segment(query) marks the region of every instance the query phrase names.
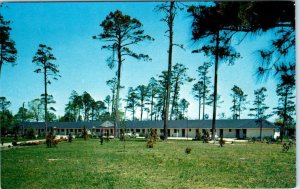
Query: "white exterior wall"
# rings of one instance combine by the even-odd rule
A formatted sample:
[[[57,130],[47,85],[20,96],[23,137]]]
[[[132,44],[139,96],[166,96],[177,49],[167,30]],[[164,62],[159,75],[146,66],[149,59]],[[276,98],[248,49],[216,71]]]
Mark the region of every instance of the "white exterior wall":
[[[231,129],[231,132],[230,130],[229,132],[230,129],[223,129],[223,137],[226,138],[235,138],[236,136],[236,130],[235,129]],[[218,132],[218,136],[221,136],[219,134]]]
[[[247,129],[247,137],[259,137],[260,135],[260,129],[258,128],[256,129]],[[266,137],[271,137],[269,136],[273,137],[274,135],[274,129],[262,129],[262,138],[268,136]]]

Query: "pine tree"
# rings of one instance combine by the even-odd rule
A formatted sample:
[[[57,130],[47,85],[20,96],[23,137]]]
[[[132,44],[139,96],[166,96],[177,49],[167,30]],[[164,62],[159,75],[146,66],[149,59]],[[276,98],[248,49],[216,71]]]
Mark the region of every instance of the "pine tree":
[[[132,51],[129,47],[137,44],[145,40],[153,40],[153,38],[148,35],[144,35],[144,31],[142,28],[142,23],[138,20],[127,15],[123,15],[121,11],[117,10],[114,12],[110,12],[108,16],[103,21],[100,25],[103,29],[102,33],[97,36],[92,37],[94,38],[108,43],[108,45],[103,45],[102,48],[112,51],[112,55],[107,59],[109,68],[113,68],[115,63],[117,63],[117,80],[115,101],[114,108],[115,106],[114,115],[115,113],[114,122],[114,137],[117,137],[117,131],[119,119],[119,97],[121,82],[121,73],[122,63],[124,63],[126,55],[135,59],[149,61],[151,60],[149,56],[145,54],[138,54]]]
[[[248,115],[255,118],[258,125],[259,123],[260,131],[260,140],[262,140],[262,129],[263,121],[267,119],[273,115],[271,114],[266,114],[266,112],[269,108],[264,102],[266,98],[265,92],[268,90],[264,87],[261,88],[254,91],[255,99],[253,102],[253,104],[254,108],[250,108],[250,111],[255,113],[251,113]]]

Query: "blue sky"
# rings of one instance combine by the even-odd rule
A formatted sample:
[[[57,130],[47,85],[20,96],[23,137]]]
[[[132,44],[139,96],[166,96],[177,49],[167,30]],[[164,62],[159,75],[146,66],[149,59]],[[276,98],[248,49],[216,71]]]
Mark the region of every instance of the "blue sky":
[[[17,65],[13,67],[9,65],[3,65],[0,81],[0,93],[13,103],[10,108],[15,114],[22,103],[38,98],[43,91],[43,79],[41,74],[34,73],[35,68],[32,59],[40,43],[45,44],[53,48],[53,53],[57,59],[55,63],[59,65],[59,69],[62,76],[58,81],[54,81],[49,87],[48,92],[53,95],[57,103],[54,106],[61,117],[64,113],[64,108],[72,90],[76,90],[80,95],[85,91],[90,93],[95,100],[103,100],[106,96],[111,94],[109,88],[105,82],[114,76],[115,70],[109,69],[105,61],[111,52],[101,49],[102,42],[92,39],[92,36],[99,34],[102,30],[99,25],[111,11],[119,10],[141,21],[144,26],[145,33],[156,39],[152,42],[143,42],[133,47],[136,52],[146,53],[153,59],[150,63],[127,58],[123,65],[121,82],[126,88],[121,91],[121,98],[125,98],[128,87],[135,87],[141,84],[147,84],[151,77],[155,77],[167,68],[167,60],[168,38],[163,35],[166,29],[165,23],[160,21],[161,14],[153,11],[157,3],[149,2],[125,2],[121,3],[95,2],[64,2],[52,3],[6,3],[7,7],[1,10],[6,20],[12,21],[11,37],[15,40],[18,53]],[[239,46],[234,45],[243,58],[237,60],[234,66],[230,66],[221,63],[219,71],[218,89],[224,102],[218,110],[217,114],[224,112],[228,118],[231,114],[229,110],[232,100],[230,96],[231,88],[235,85],[239,86],[248,96],[247,100],[250,101],[249,109],[254,99],[253,91],[263,86],[267,88],[267,97],[266,104],[272,108],[277,105],[276,88],[276,81],[272,78],[263,83],[257,83],[254,75],[258,60],[255,50],[268,47],[272,32],[260,36],[247,36]],[[192,54],[191,51],[199,47],[200,43],[194,43],[191,39],[191,24],[192,20],[185,11],[177,16],[175,22],[175,42],[182,44],[186,47],[185,51],[178,48],[174,49],[173,64],[178,62],[187,66],[189,76],[196,78],[197,74],[196,69],[205,61],[213,60],[200,54]],[[197,101],[193,99],[191,91],[193,83],[182,87],[180,97],[185,98],[191,103],[188,112],[189,119],[197,119],[198,111]],[[248,111],[244,111],[240,118],[248,118]],[[207,108],[206,112],[212,117],[212,108]],[[213,77],[213,66],[209,72]]]

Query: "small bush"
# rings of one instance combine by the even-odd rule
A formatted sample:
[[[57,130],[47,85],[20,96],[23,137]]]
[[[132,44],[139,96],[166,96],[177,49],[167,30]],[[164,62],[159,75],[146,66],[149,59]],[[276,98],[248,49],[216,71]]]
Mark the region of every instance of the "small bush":
[[[197,130],[196,133],[194,140],[199,141],[200,141],[202,137],[202,133]]]
[[[187,147],[185,150],[186,155],[187,154],[190,154],[192,150],[190,147]]]
[[[56,147],[57,142],[55,142],[55,135],[53,135],[53,128],[50,128],[50,132],[49,132],[47,136],[46,134],[46,144],[48,148],[51,148],[52,146]]]
[[[225,145],[225,141],[222,136],[219,140],[220,147],[223,147],[224,143]]]
[[[147,143],[147,147],[149,148],[153,148],[153,147],[156,142],[157,138],[157,134],[156,130],[151,128],[150,131]]]
[[[13,146],[17,146],[17,141],[15,140],[13,140],[12,143]]]
[[[249,142],[255,143],[257,140],[257,138],[255,137],[251,137],[253,138],[249,138],[248,141]]]
[[[73,139],[72,135],[70,133],[68,136],[68,142],[70,142],[71,143]]]
[[[152,138],[150,138],[147,142],[147,147],[149,148],[153,148],[154,144],[154,142]]]
[[[31,126],[27,131],[25,137],[29,139],[34,139],[35,137],[35,133],[33,128]]]
[[[85,139],[83,140],[87,140],[88,136],[88,133],[86,127],[84,126],[82,133],[82,137]]]
[[[209,134],[209,133],[206,129],[204,130],[203,131],[203,136],[202,134],[201,138],[203,142],[204,143],[208,143],[209,139],[210,139]]]
[[[282,151],[284,152],[288,152],[288,150],[292,147],[293,143],[294,142],[290,140],[288,143],[284,143],[282,147]]]

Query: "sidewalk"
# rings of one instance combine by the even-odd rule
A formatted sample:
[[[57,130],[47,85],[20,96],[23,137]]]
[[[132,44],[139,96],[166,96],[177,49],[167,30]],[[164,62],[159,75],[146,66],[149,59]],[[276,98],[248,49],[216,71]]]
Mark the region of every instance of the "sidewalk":
[[[5,147],[10,147],[8,146],[13,147],[12,142],[9,143],[3,143],[3,145],[0,144],[0,148]],[[41,139],[39,140],[22,141],[16,143],[18,144],[22,143],[27,142],[25,143],[30,142],[43,141],[47,140],[45,139]]]

